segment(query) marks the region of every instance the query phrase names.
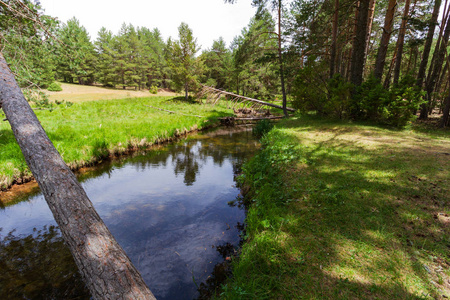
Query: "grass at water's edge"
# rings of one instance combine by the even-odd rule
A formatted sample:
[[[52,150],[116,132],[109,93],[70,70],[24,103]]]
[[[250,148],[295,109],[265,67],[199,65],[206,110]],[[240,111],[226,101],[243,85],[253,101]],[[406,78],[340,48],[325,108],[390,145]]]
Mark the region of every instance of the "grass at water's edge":
[[[249,205],[245,241],[240,257],[233,261],[233,276],[223,288],[219,298],[224,299],[444,299],[450,297],[450,137],[447,133],[436,135],[406,131],[395,131],[377,127],[302,118],[279,122],[272,131],[262,139],[263,148],[245,167],[240,179],[244,186],[245,198]]]
[[[111,155],[116,155],[140,148],[146,148],[155,143],[161,142],[187,132],[210,126],[216,122],[217,118],[229,114],[226,109],[219,106],[212,107],[208,105],[204,105],[185,102],[173,97],[150,97],[146,98],[110,100],[85,102],[76,103],[68,107],[64,105],[57,106],[55,110],[36,110],[35,112],[47,134],[68,165],[73,169],[93,164]],[[0,122],[0,189],[6,189],[14,183],[20,183],[31,178],[31,173],[26,164],[20,149],[16,142],[8,122]],[[157,107],[178,113],[173,114],[152,108]],[[4,120],[4,114],[0,111],[0,118]],[[199,115],[203,118],[188,115]]]

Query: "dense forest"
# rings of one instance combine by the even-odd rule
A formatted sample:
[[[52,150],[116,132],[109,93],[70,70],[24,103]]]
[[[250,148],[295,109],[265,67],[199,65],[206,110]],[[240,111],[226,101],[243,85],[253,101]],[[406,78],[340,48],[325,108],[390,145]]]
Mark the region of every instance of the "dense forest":
[[[449,1],[399,0],[313,0],[273,1],[252,0],[258,10],[245,29],[228,46],[220,37],[207,49],[200,52],[194,33],[185,22],[180,25],[177,39],[169,38],[165,41],[158,28],[151,29],[124,24],[116,34],[102,27],[94,41],[75,17],[63,24],[51,16],[45,15],[45,9],[29,1],[0,1],[1,50],[23,88],[47,88],[54,80],[87,85],[99,84],[108,87],[156,90],[162,88],[195,92],[200,83],[244,95],[267,100],[283,99],[301,111],[314,111],[321,115],[345,119],[368,120],[402,127],[416,115],[425,120],[432,114],[443,116],[439,122],[440,127],[449,126],[450,90],[449,62],[447,52],[450,34]],[[24,15],[22,19],[14,16],[14,11],[22,9],[19,3],[26,3],[27,9],[40,18],[41,27]]]

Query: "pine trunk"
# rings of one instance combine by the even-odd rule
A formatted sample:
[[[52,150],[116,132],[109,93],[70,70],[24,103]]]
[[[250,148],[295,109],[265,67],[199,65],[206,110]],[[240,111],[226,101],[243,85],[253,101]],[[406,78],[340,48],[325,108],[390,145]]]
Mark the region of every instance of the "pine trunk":
[[[362,0],[360,1],[356,29],[356,34],[354,40],[352,53],[351,68],[351,81],[356,87],[362,84],[363,78],[363,74],[366,56],[365,57],[366,42],[367,30],[369,11],[370,0]]]
[[[421,88],[424,80],[426,68],[428,64],[428,61],[431,48],[436,25],[437,25],[437,19],[439,14],[439,10],[441,5],[441,0],[435,0],[433,12],[431,17],[428,31],[423,51],[422,52],[422,60],[418,72],[416,85]]]
[[[366,56],[367,57],[369,50],[370,41],[372,29],[373,21],[374,17],[374,13],[376,4],[376,0],[370,0],[369,9],[368,23],[367,27],[366,44],[365,54]]]
[[[386,14],[384,23],[383,32],[377,54],[375,65],[374,76],[381,81],[385,63],[389,42],[392,32],[393,22],[396,9],[397,5],[397,0],[389,0],[388,8]]]
[[[404,12],[401,25],[399,32],[397,43],[397,54],[395,64],[393,81],[394,85],[398,84],[398,83],[400,76],[401,66],[403,54],[404,40],[406,33],[406,28],[409,14],[410,4],[410,0],[406,0],[405,3]]]
[[[339,9],[339,0],[335,0],[335,9],[333,21],[332,36],[331,52],[330,59],[330,78],[332,78],[335,72],[336,59],[337,53],[337,37],[338,29]]]
[[[145,284],[141,276],[123,250],[111,234],[95,210],[90,200],[72,172],[65,163],[47,136],[39,121],[20,90],[3,56],[0,53],[0,104],[9,122],[27,163],[41,189],[68,246],[91,294],[96,299],[156,299]]]
[[[420,119],[428,119],[428,113],[431,109],[430,105],[431,105],[432,94],[437,88],[436,84],[438,80],[442,70],[442,63],[444,60],[446,55],[447,49],[450,33],[450,18],[447,18],[447,21],[444,32],[442,36],[440,46],[436,47],[435,54],[435,62],[433,66],[433,69],[427,81],[426,87],[428,103],[422,107],[420,115]]]

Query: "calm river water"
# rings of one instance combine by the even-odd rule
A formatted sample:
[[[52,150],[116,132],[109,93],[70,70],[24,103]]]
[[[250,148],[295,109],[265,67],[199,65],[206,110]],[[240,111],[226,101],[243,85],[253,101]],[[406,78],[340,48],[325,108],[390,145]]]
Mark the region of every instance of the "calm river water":
[[[199,296],[197,287],[211,276],[214,266],[225,259],[216,248],[228,243],[237,246],[239,242],[238,224],[244,221],[245,211],[227,204],[238,196],[239,191],[235,186],[234,177],[241,165],[259,146],[250,131],[235,131],[220,129],[215,131],[198,135],[143,153],[137,153],[132,157],[102,164],[79,175],[79,179],[103,220],[139,270],[152,291],[158,299],[192,299]],[[0,273],[11,275],[0,279],[0,299],[15,298],[11,295],[2,294],[23,289],[26,294],[31,289],[37,295],[44,293],[37,286],[52,286],[51,282],[35,284],[15,281],[34,281],[30,276],[34,273],[42,280],[49,267],[54,270],[47,281],[56,281],[53,277],[55,272],[65,273],[61,266],[65,264],[66,258],[62,258],[62,264],[56,256],[67,250],[54,250],[58,247],[65,248],[58,237],[52,234],[51,226],[56,224],[41,193],[37,190],[18,197],[16,204],[0,208],[0,234],[1,246],[0,260],[11,262],[10,266],[0,263]],[[20,255],[37,261],[36,265],[48,264],[48,268],[42,267],[22,266],[23,260]],[[56,297],[63,291],[48,291]],[[70,279],[76,275],[60,275]],[[26,274],[19,274],[23,268]],[[14,283],[22,287],[14,288]],[[28,297],[34,297],[32,292]]]

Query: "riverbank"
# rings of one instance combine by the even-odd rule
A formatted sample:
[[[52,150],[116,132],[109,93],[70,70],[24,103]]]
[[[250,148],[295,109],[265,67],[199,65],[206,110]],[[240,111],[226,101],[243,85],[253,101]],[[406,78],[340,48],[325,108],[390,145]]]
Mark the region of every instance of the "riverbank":
[[[246,240],[239,258],[233,262],[233,277],[224,287],[220,299],[444,299],[450,297],[450,136],[448,131],[424,133],[411,130],[402,131],[302,117],[281,122],[263,140],[263,149],[245,167],[241,179],[250,207],[247,218]]]
[[[53,110],[35,110],[36,114],[47,134],[68,165],[74,170],[78,168],[95,164],[111,155],[119,155],[138,149],[144,149],[156,143],[160,143],[188,132],[208,127],[217,122],[217,118],[228,115],[227,110],[218,106],[213,107],[194,103],[187,103],[179,98],[169,97],[154,97],[111,100],[104,100],[74,103],[73,105],[60,104]],[[32,177],[14,137],[8,122],[0,122],[0,188],[4,190],[9,188],[12,184],[28,182]],[[157,108],[168,110],[176,113],[158,110]],[[0,118],[4,120],[4,115],[1,111]]]

